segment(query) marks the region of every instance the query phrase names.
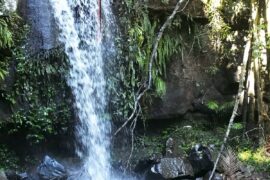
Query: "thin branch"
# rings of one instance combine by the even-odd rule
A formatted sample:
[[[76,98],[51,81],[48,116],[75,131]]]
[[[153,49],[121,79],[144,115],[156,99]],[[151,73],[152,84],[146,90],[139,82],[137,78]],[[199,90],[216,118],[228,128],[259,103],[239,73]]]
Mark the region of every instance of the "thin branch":
[[[161,39],[165,30],[175,16],[182,3],[185,1],[183,0],[179,0],[175,7],[173,12],[167,19],[161,28],[159,32],[154,45],[153,48],[149,64],[149,71],[148,78],[149,76],[147,89],[148,91],[151,87],[152,83],[152,68],[154,60],[156,59],[157,51],[160,39]],[[185,5],[180,11],[183,11],[185,9],[189,2],[189,0],[188,0]]]
[[[240,137],[246,136],[247,139],[249,139],[249,133],[250,133],[257,130],[261,130],[264,128],[260,127],[257,127],[259,128],[254,128],[250,130],[244,132],[242,136],[235,136],[229,139],[228,141],[233,141],[231,140],[242,138]],[[263,133],[262,136],[264,136]]]
[[[239,108],[240,99],[244,85],[244,84],[246,77],[246,68],[249,57],[249,54],[251,46],[251,37],[250,37],[246,44],[245,50],[244,52],[242,65],[241,74],[241,79],[239,85],[238,93],[236,98],[233,111],[230,119],[226,133],[224,138],[223,143],[220,149],[220,151],[214,165],[214,167],[209,178],[209,180],[212,180],[214,174],[223,151],[224,151],[225,145],[228,139],[233,123],[235,118],[237,114],[238,106]]]
[[[128,166],[129,168],[131,158],[132,158],[133,153],[134,149],[134,138],[135,140],[134,135],[134,131],[136,127],[138,118],[140,113],[141,113],[141,108],[139,105],[139,109],[135,118],[134,119],[134,120],[131,125],[131,142],[132,140],[131,145],[131,151],[129,157],[127,161],[126,170],[127,168]]]
[[[138,95],[136,99],[135,100],[133,111],[129,117],[123,124],[114,134],[115,137],[131,120],[133,120],[136,116],[136,115],[140,102],[139,102],[146,92],[150,90],[151,89],[152,81],[152,75],[153,63],[156,58],[157,54],[157,51],[160,39],[162,38],[164,32],[167,27],[171,22],[174,17],[175,17],[176,13],[183,11],[185,9],[189,2],[189,0],[188,0],[187,1],[183,8],[179,11],[178,11],[183,2],[187,0],[180,0],[179,0],[174,9],[172,13],[167,19],[160,29],[158,33],[157,37],[154,42],[153,48],[150,59],[149,64],[148,80],[144,85],[145,89],[140,93],[138,93]]]

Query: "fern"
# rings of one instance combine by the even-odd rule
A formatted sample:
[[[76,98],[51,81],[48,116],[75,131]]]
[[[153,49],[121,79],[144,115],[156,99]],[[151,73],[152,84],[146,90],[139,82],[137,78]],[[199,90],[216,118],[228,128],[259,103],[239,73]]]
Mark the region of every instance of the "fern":
[[[219,167],[220,169],[223,173],[225,177],[225,179],[237,180],[246,179],[242,171],[241,173],[241,165],[237,157],[233,151],[229,148],[222,154],[220,161],[219,162]]]
[[[219,107],[218,103],[215,101],[210,101],[207,103],[207,107],[212,110],[214,111],[218,111]]]
[[[230,102],[226,102],[221,105],[220,104],[219,110],[218,108],[219,113],[227,113],[229,110],[231,112],[234,106],[234,103],[236,102],[232,101],[228,101]]]
[[[160,96],[164,95],[166,92],[166,83],[161,78],[157,77],[154,79],[154,83],[156,90],[157,95]]]
[[[232,110],[234,106],[234,101],[224,102],[226,103],[220,104],[216,101],[208,101],[207,103],[207,107],[212,110],[217,114],[221,116],[223,116],[229,113],[231,113]]]
[[[167,64],[169,59],[172,55],[180,52],[181,50],[181,46],[180,37],[176,35],[178,37],[173,37],[169,34],[165,34],[162,38],[159,43],[158,52],[157,50],[158,57],[157,55],[157,60],[156,64],[159,71],[158,71],[160,75],[166,77],[166,64]]]
[[[9,29],[8,25],[4,19],[0,19],[0,50],[2,49],[11,48],[11,47],[13,44],[12,34],[10,30]],[[0,70],[0,78],[2,81],[7,73],[6,68],[7,65],[5,57],[0,57],[4,59],[1,59]]]
[[[9,48],[13,45],[12,34],[9,29],[7,24],[6,21],[5,21],[2,19],[0,19],[0,48]]]
[[[4,79],[4,78],[7,73],[8,72],[2,69],[0,69],[0,79]]]

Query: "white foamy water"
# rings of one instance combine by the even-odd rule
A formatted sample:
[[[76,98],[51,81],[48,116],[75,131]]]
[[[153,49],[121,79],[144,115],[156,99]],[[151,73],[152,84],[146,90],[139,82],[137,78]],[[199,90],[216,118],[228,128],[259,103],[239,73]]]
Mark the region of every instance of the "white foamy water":
[[[4,8],[3,6],[4,11],[12,12],[16,11],[17,7],[17,0],[4,0]]]
[[[101,31],[102,27],[99,23],[109,21],[111,13],[109,0],[102,0],[102,5],[100,5],[98,0],[50,0],[54,15],[60,32],[59,35],[59,39],[63,44],[71,66],[69,71],[68,84],[72,89],[75,100],[75,106],[77,111],[77,115],[80,121],[76,130],[78,143],[77,154],[83,161],[83,169],[85,173],[84,177],[78,177],[78,179],[83,179],[104,180],[111,179],[110,167],[109,158],[110,160],[109,140],[108,135],[110,132],[110,122],[104,118],[106,103],[105,83],[103,69],[102,46],[102,35]],[[101,20],[100,13],[102,12],[102,18]],[[99,10],[102,6],[102,11]]]

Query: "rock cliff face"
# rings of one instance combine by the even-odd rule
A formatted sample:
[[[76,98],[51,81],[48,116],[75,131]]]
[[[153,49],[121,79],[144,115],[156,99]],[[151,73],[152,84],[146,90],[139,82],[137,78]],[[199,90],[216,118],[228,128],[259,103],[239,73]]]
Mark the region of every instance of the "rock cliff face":
[[[171,59],[167,66],[167,72],[166,85],[167,89],[165,94],[162,98],[155,99],[150,108],[149,119],[168,119],[182,116],[189,112],[197,111],[204,114],[209,114],[211,110],[207,108],[207,103],[210,101],[214,101],[221,104],[232,100],[232,96],[237,92],[238,85],[234,78],[235,68],[231,67],[229,68],[224,66],[216,72],[212,72],[211,69],[214,64],[215,55],[209,47],[210,41],[206,38],[201,44],[203,51],[196,52],[196,49],[193,49],[191,45],[187,45],[187,49],[183,49],[183,55],[174,55]]]
[[[214,100],[218,102],[222,102],[230,100],[235,91],[235,83],[233,79],[234,70],[225,68],[214,75],[207,73],[214,60],[214,55],[208,47],[210,42],[207,38],[202,41],[202,46],[203,52],[195,52],[191,51],[192,41],[184,51],[183,58],[179,54],[174,56],[168,64],[167,73],[168,75],[166,80],[167,90],[166,94],[161,98],[154,100],[150,108],[149,115],[150,119],[165,119],[183,115],[190,111],[194,111],[197,107],[193,105],[207,103],[208,100]],[[27,46],[30,54],[35,54],[42,50],[47,50],[59,46],[59,42],[57,40],[57,29],[51,12],[51,8],[48,1],[26,0],[18,0],[18,10],[26,21],[30,26],[30,31]],[[195,22],[197,20],[205,25],[207,19],[204,13],[204,5],[202,2],[192,1],[185,7],[183,14],[193,17]],[[151,13],[161,12],[167,14],[172,11],[177,1],[178,0],[169,0],[166,4],[159,0],[150,0],[146,2]]]
[[[30,54],[34,54],[40,51],[41,50],[47,50],[58,46],[57,38],[56,33],[57,35],[57,31],[53,16],[51,12],[51,8],[48,0],[42,1],[44,0],[19,0],[18,3],[18,10],[21,15],[26,21],[30,26],[30,31],[28,41],[26,46],[29,51]]]
[[[204,17],[204,13],[203,9],[204,5],[202,2],[203,1],[191,1],[187,3],[189,4],[182,3],[184,4],[180,7],[180,9],[184,9],[184,13],[187,14],[188,14],[194,17]],[[160,0],[148,0],[147,3],[148,8],[152,10],[161,11],[171,11],[173,10],[175,6],[178,1],[179,0],[168,0],[163,2]]]
[[[238,84],[234,77],[237,67],[227,66],[226,63],[220,67],[217,68],[216,62],[218,62],[217,55],[211,44],[212,43],[208,36],[208,28],[207,26],[208,20],[204,12],[204,5],[202,2],[192,1],[185,7],[183,14],[184,18],[186,16],[192,17],[193,21],[199,29],[197,33],[198,33],[200,37],[194,37],[194,39],[187,38],[193,36],[188,33],[182,34],[182,43],[185,46],[181,49],[182,53],[173,55],[167,65],[167,76],[165,80],[167,89],[165,94],[163,97],[155,99],[149,108],[149,119],[168,119],[182,116],[189,112],[199,111],[201,114],[209,113],[210,111],[207,107],[207,103],[210,101],[214,101],[220,103],[228,102],[232,100],[232,96],[237,92]],[[169,0],[167,4],[163,3],[159,0],[148,0],[148,6],[152,13],[158,12],[165,13],[172,12],[177,0]],[[200,45],[194,45],[197,40]]]

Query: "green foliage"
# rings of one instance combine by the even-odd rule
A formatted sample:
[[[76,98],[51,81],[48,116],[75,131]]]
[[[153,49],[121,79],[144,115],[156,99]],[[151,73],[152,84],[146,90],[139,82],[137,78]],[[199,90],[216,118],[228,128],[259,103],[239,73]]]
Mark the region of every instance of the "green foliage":
[[[208,101],[207,103],[207,107],[212,110],[217,114],[220,116],[223,116],[227,114],[231,114],[232,110],[234,106],[234,101],[231,101],[225,102],[221,104],[220,104],[216,101]]]
[[[235,102],[233,101],[227,101],[229,102],[224,102],[224,103],[220,105],[218,111],[221,113],[232,112],[232,110],[234,106]]]
[[[17,49],[14,53],[17,59],[16,74],[18,78],[17,78],[12,90],[2,95],[7,100],[16,108],[10,120],[0,123],[1,132],[11,135],[15,135],[20,134],[22,138],[24,138],[30,143],[38,143],[53,135],[59,135],[67,132],[67,128],[69,127],[69,120],[71,119],[72,105],[70,97],[70,90],[67,85],[65,79],[67,66],[65,54],[62,49],[54,49],[49,52],[40,53],[37,55],[26,59],[24,53],[21,49]]]
[[[162,154],[165,149],[165,144],[168,138],[171,137],[173,138],[176,145],[176,152],[184,152],[188,153],[191,147],[198,143],[206,145],[210,144],[214,144],[219,147],[222,143],[222,141],[225,130],[224,128],[215,128],[211,127],[211,131],[209,131],[209,125],[207,121],[201,120],[193,121],[187,120],[183,122],[172,126],[167,128],[164,128],[162,132],[158,134],[148,135],[142,136],[137,138],[136,143],[136,147],[137,151],[144,152],[144,157],[150,156],[154,154]]]
[[[3,69],[0,68],[0,79],[4,79],[4,78],[7,73],[7,71]],[[0,62],[0,64],[1,64],[1,63]]]
[[[120,38],[124,40],[120,42],[123,45],[118,48],[123,50],[117,50],[122,54],[118,55],[126,58],[121,62],[126,63],[127,68],[119,69],[125,71],[120,71],[121,75],[118,76],[123,79],[125,88],[131,90],[124,97],[130,97],[131,103],[127,101],[126,104],[133,104],[134,98],[134,91],[136,91],[148,77],[149,67],[149,62],[152,51],[153,46],[157,33],[159,29],[159,25],[160,21],[158,17],[156,18],[150,19],[149,14],[147,10],[142,3],[135,1],[126,0],[123,7],[126,7],[126,9],[121,11],[127,14],[122,15],[120,20],[124,27],[128,27],[125,30],[126,36]],[[179,30],[172,25],[164,34],[159,44],[157,52],[157,56],[156,60],[153,65],[152,73],[153,77],[153,83],[155,91],[154,95],[161,96],[165,94],[166,90],[166,66],[170,59],[172,55],[180,52],[181,48],[181,36]],[[122,52],[126,47],[130,47],[127,52]]]
[[[209,73],[207,74],[214,76],[212,75],[216,75],[216,74],[219,70],[219,68],[215,65],[211,65],[213,66],[209,66],[205,71],[207,73]]]
[[[159,136],[144,136],[137,138],[136,145],[140,147],[135,149],[138,150],[144,150],[144,156],[146,157],[150,157],[154,154],[161,154],[165,147],[164,145],[166,141],[166,139],[164,142],[164,138]]]
[[[12,122],[11,128],[10,128],[8,133],[10,134],[14,134],[24,132],[28,132],[26,136],[26,138],[29,142],[34,143],[38,143],[45,139],[45,135],[50,135],[55,133],[53,127],[53,123],[52,119],[54,110],[56,110],[49,107],[34,107],[33,110],[29,111],[26,112],[22,110],[15,113],[12,118]]]
[[[241,123],[235,123],[232,125],[232,129],[239,130],[243,129],[243,124]]]
[[[14,55],[16,56],[15,51],[19,48],[14,45],[18,46],[21,44],[24,39],[26,35],[27,30],[27,26],[24,25],[21,18],[15,13],[12,13],[7,16],[0,16],[0,80],[5,78],[4,77],[8,74],[7,70],[13,55]]]
[[[242,55],[242,49],[244,45],[244,41],[242,39],[247,36],[248,32],[248,18],[250,14],[249,9],[250,5],[248,1],[242,1],[244,0],[238,1],[227,0],[223,1],[210,1],[206,4],[205,8],[205,12],[208,17],[210,21],[209,26],[208,36],[211,42],[212,42],[209,47],[213,49],[211,50],[216,53],[217,57],[214,60],[214,66],[218,67],[224,63],[232,62],[235,63],[237,58],[240,58],[240,55]],[[211,70],[207,70],[210,72],[216,72]]]
[[[265,172],[269,172],[270,168],[270,158],[268,157],[264,154],[265,150],[264,148],[259,148],[255,150],[247,149],[243,149],[239,150],[238,155],[239,159],[244,163],[253,167],[256,171]]]
[[[152,24],[147,14],[145,13],[142,20],[135,25],[133,29],[132,27],[129,32],[130,42],[130,46],[135,48],[131,51],[135,53],[135,59],[138,64],[140,68],[139,70],[144,77],[148,77],[148,71],[150,58],[152,51],[152,47],[156,36],[157,28],[157,24],[155,20]],[[157,51],[157,57],[154,63],[152,71],[153,79],[153,83],[155,87],[156,95],[160,96],[164,95],[166,90],[166,85],[163,78],[166,78],[166,66],[169,59],[172,55],[180,52],[181,42],[180,44],[181,37],[180,39],[180,34],[172,36],[168,30],[160,40],[159,45]]]
[[[17,155],[11,150],[6,146],[4,145],[0,145],[0,170],[3,169],[8,169],[17,170],[18,168],[18,164],[19,160]]]
[[[7,23],[4,19],[0,19],[0,48],[10,48],[13,44],[12,34],[9,28],[8,27]]]
[[[109,91],[112,92],[111,97],[112,97],[110,107],[112,112],[120,119],[126,118],[132,110],[137,91],[143,89],[147,80],[149,71],[149,62],[154,42],[161,24],[160,19],[162,18],[153,16],[149,17],[149,13],[144,3],[140,3],[139,1],[125,0],[119,8],[119,14],[122,34],[116,38],[117,54],[116,60],[108,67],[116,69],[113,73],[107,72],[110,82],[108,85]],[[144,97],[142,103],[151,101],[151,96],[155,96],[162,97],[166,91],[166,67],[173,54],[179,53],[181,50],[181,35],[179,27],[180,26],[172,24],[165,32],[159,44],[157,52],[157,57],[153,65],[152,73],[153,81],[153,90]]]
[[[219,106],[217,102],[215,101],[210,101],[207,103],[207,107],[212,110],[217,111],[219,108]]]
[[[165,80],[160,79],[162,78],[156,77],[154,82],[156,90],[156,92],[157,96],[161,96],[165,94],[164,93],[166,92],[166,85],[164,81]]]
[[[12,34],[9,28],[7,23],[5,19],[0,18],[0,50],[3,49],[11,48],[11,47],[13,44]],[[0,80],[4,78],[7,73],[6,68],[7,70],[7,62],[6,58],[2,55],[0,55]],[[1,54],[1,50],[0,52]]]

